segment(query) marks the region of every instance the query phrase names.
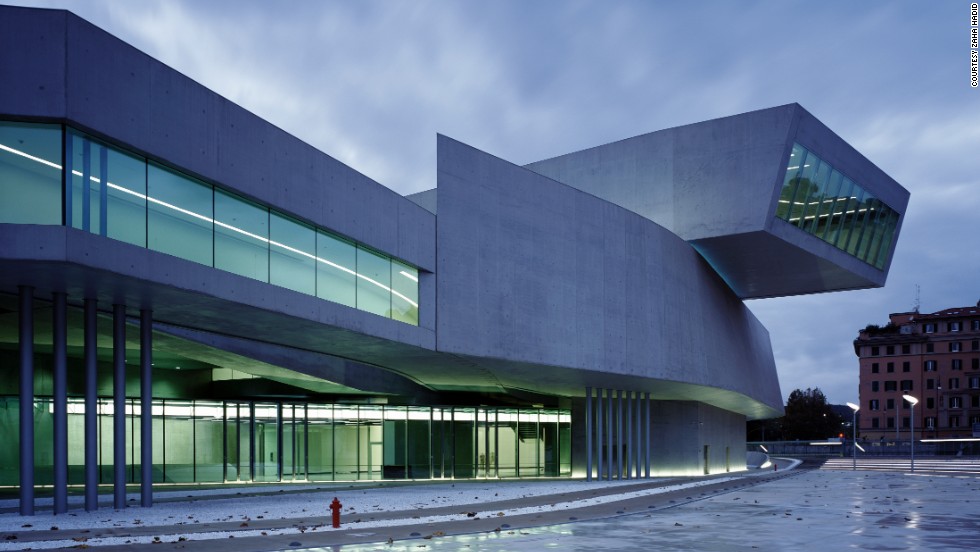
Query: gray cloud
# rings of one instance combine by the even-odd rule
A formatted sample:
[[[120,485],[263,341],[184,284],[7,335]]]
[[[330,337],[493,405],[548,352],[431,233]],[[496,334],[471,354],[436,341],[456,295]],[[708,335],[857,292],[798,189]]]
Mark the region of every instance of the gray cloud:
[[[520,164],[663,128],[791,102],[800,103],[913,193],[887,287],[880,289],[748,302],[770,331],[784,395],[796,388],[821,387],[834,403],[857,398],[857,361],[851,343],[861,326],[886,322],[888,313],[912,308],[916,284],[920,285],[923,312],[973,304],[980,298],[980,234],[974,228],[979,206],[980,93],[968,85],[968,2],[901,2],[883,3],[784,1],[670,3],[639,1],[606,2],[512,1],[483,2],[365,1],[226,2],[81,0],[74,2],[20,2],[26,5],[64,6],[401,194],[429,188],[435,184],[435,133],[441,132]]]

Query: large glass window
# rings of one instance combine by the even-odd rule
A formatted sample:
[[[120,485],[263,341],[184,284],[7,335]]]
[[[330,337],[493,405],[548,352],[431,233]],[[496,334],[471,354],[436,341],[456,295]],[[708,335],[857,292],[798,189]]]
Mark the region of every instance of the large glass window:
[[[296,220],[272,211],[270,215],[270,283],[315,296],[316,287],[315,264],[316,234],[313,228]]]
[[[781,219],[785,220],[789,220],[789,213],[799,182],[799,172],[802,166],[804,151],[799,145],[794,144],[790,156],[790,160],[787,169],[779,200],[777,206],[776,216]]]
[[[880,269],[886,264],[899,216],[879,199],[835,169],[816,155],[795,143],[791,150],[782,188],[774,215]]]
[[[194,470],[195,448],[193,406],[193,401],[168,400],[164,404],[164,431],[163,442],[165,443],[164,464],[163,468],[165,481],[173,483],[185,483],[194,482]]]
[[[254,417],[254,438],[252,455],[255,470],[253,475],[254,481],[280,481],[279,465],[280,451],[279,443],[280,419],[280,411],[278,405],[274,403],[256,403],[253,409]]]
[[[68,131],[66,158],[69,178],[65,190],[66,204],[70,206],[66,211],[66,225],[140,246],[146,247],[146,164],[143,159],[111,147],[74,131]]]
[[[224,432],[223,407],[222,403],[198,400],[194,405],[194,482],[220,482],[224,480],[224,459],[225,449],[223,443]]]
[[[1,122],[0,127],[0,223],[62,225],[61,198],[62,163],[61,126],[56,125]]]
[[[66,188],[66,198],[68,207],[66,211],[66,225],[101,235],[106,235],[105,221],[103,215],[106,210],[107,190],[102,184],[106,179],[107,159],[107,147],[97,142],[94,143],[83,136],[70,132],[66,144],[69,148],[66,157],[70,183]]]
[[[391,313],[391,260],[388,258],[362,246],[357,247],[357,270],[358,274],[357,291],[357,308],[383,316],[390,317]]]
[[[329,405],[309,405],[307,409],[308,415],[308,478],[315,481],[322,480],[332,480],[335,474],[334,463],[334,435],[333,408]]]
[[[317,231],[317,296],[324,299],[351,307],[357,307],[357,266],[356,262],[357,254],[355,244],[322,231]]]
[[[213,267],[213,187],[150,162],[148,166],[148,244],[149,248]]]
[[[392,318],[397,320],[415,325],[418,324],[418,270],[403,263],[392,260],[391,265],[391,306]]]
[[[186,483],[304,480],[363,480],[444,477],[448,478],[570,476],[571,419],[568,410],[521,411],[496,408],[444,408],[362,405],[247,403],[159,399],[153,402],[153,469],[155,482]],[[39,484],[51,484],[53,408],[50,396],[35,398],[35,468]],[[16,485],[20,474],[16,456],[18,436],[18,398],[0,395],[0,435],[9,436],[12,444],[0,458],[13,461],[0,465],[0,485]],[[113,407],[111,399],[98,399],[99,465],[103,484],[113,481]],[[143,412],[136,399],[126,399],[126,482],[139,482],[140,418]],[[69,443],[80,443],[69,449],[71,483],[82,483],[83,463],[81,444],[85,403],[79,398],[69,402]],[[878,400],[871,400],[869,408],[878,410]]]
[[[61,125],[0,122],[0,223],[66,225],[293,290],[417,326],[418,322],[418,269],[376,251],[242,197],[147,160],[70,128],[63,132]],[[62,156],[62,135],[67,146]],[[62,171],[62,157],[67,169]]]
[[[215,220],[214,267],[261,281],[269,281],[269,209],[219,189],[215,189]]]

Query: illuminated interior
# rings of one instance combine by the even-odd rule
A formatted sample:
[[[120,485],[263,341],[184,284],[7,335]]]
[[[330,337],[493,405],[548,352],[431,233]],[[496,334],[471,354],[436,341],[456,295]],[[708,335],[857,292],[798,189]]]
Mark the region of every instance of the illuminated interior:
[[[816,155],[798,144],[794,144],[788,161],[783,185],[776,209],[775,216],[859,259],[882,270],[887,264],[899,217],[897,212]]]

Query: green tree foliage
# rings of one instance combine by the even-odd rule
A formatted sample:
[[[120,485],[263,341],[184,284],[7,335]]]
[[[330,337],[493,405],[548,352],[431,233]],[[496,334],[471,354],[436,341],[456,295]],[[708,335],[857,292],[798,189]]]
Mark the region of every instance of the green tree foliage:
[[[781,422],[782,437],[787,440],[825,439],[838,436],[841,431],[842,421],[841,417],[833,412],[825,396],[819,388],[808,389],[804,390],[796,389],[789,396],[785,409],[785,414]]]

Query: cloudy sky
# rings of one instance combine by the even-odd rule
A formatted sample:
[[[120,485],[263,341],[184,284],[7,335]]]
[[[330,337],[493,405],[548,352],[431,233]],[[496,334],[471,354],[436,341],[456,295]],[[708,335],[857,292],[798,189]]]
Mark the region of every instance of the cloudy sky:
[[[913,194],[887,284],[883,289],[750,301],[749,306],[769,329],[784,397],[797,388],[820,387],[834,403],[857,400],[857,362],[851,342],[867,323],[886,323],[888,313],[912,310],[918,293],[922,313],[975,304],[980,295],[980,90],[970,87],[969,1],[777,0],[727,2],[493,0],[489,1],[346,1],[66,0],[50,2],[3,0],[14,4],[67,8],[388,187],[405,194],[434,187],[436,133],[446,134],[510,161],[521,164],[660,129],[793,102],[801,104]]]

